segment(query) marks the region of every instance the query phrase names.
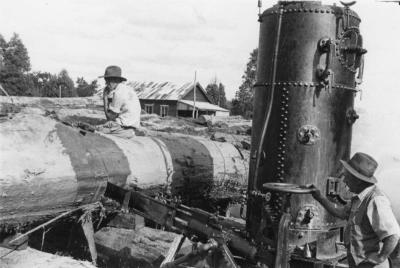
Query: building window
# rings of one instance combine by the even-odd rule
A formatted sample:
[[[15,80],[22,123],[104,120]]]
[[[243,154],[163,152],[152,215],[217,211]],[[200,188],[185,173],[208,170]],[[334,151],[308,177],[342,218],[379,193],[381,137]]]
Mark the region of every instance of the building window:
[[[152,114],[154,111],[154,104],[145,104],[145,112],[148,114]]]
[[[166,105],[160,105],[160,116],[163,117],[167,116],[168,114],[168,107],[170,106]]]

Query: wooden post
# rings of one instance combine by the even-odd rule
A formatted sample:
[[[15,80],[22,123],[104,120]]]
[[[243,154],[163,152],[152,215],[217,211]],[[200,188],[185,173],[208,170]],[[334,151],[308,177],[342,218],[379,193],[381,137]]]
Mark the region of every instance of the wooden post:
[[[197,71],[195,71],[194,86],[193,85],[194,95],[193,109],[192,116],[194,118],[196,118],[196,90],[197,88],[196,83],[197,85],[196,79]]]
[[[81,221],[81,225],[87,241],[88,243],[89,249],[91,256],[93,265],[96,265],[97,261],[97,253],[95,245],[94,236],[94,232],[92,219],[91,212],[88,212],[82,216]]]

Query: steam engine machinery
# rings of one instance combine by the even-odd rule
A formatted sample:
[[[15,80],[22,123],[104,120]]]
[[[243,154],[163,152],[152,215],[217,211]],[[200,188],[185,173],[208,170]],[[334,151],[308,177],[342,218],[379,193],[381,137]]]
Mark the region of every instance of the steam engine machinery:
[[[363,57],[366,51],[363,47],[363,40],[359,30],[360,18],[349,6],[355,3],[347,4],[343,3],[344,7],[323,5],[318,1],[281,1],[273,7],[264,11],[259,17],[260,29],[257,70],[255,89],[251,155],[248,189],[247,218],[247,230],[254,242],[260,245],[268,245],[269,240],[276,241],[276,254],[275,267],[311,267],[315,264],[337,265],[346,254],[341,243],[344,223],[330,215],[311,197],[310,191],[305,185],[313,184],[332,201],[340,205],[345,204],[349,195],[340,179],[342,169],[339,159],[349,159],[352,131],[352,127],[358,116],[353,108],[354,98],[358,90],[357,85],[361,83],[363,70]]]

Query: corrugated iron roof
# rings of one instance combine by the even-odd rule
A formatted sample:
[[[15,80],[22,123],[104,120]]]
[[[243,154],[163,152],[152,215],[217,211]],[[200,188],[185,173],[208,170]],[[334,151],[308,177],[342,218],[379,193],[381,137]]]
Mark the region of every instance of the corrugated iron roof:
[[[179,100],[185,96],[189,92],[193,89],[193,82],[184,83],[183,85],[179,86],[173,83],[169,82],[162,82],[158,83],[154,82],[138,82],[134,81],[126,83],[130,86],[133,87],[137,94],[140,99],[148,99],[171,100]],[[205,94],[204,90],[199,83],[197,83],[197,88],[198,86]]]

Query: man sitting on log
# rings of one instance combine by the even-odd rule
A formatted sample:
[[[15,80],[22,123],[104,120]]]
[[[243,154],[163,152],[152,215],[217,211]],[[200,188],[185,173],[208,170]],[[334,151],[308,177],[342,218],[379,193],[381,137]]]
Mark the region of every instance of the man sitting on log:
[[[98,131],[107,134],[112,134],[119,137],[126,138],[131,138],[135,136],[135,132],[140,126],[140,118],[141,108],[139,100],[134,90],[125,84],[126,78],[121,76],[121,68],[117,66],[108,66],[105,71],[105,75],[98,77],[100,78],[104,77],[106,86],[103,92],[103,99],[105,115],[108,121],[103,125],[97,128]]]

